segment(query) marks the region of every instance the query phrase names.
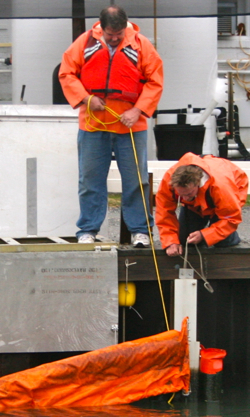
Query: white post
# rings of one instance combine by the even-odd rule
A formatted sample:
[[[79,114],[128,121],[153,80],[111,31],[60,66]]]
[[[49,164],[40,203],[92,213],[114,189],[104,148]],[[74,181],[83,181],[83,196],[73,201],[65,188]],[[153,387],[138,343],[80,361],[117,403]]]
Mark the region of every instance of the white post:
[[[189,337],[190,359],[190,367],[191,371],[199,371],[199,366],[200,344],[197,340],[197,280],[192,278],[193,276],[193,271],[190,269],[180,269],[180,276],[184,277],[174,281],[174,329],[179,330],[181,329],[181,324],[184,317],[189,317]]]

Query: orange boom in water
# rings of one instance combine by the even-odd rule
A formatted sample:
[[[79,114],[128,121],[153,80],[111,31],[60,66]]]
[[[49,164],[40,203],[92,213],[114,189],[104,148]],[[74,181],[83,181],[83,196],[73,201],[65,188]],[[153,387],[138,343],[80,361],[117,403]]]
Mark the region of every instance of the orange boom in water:
[[[111,346],[84,354],[40,366],[0,378],[0,412],[10,408],[27,408],[96,406],[131,403],[140,399],[165,393],[172,393],[182,390],[188,391],[190,378],[188,338],[187,340],[187,319],[183,319],[182,331],[171,330],[152,336]]]

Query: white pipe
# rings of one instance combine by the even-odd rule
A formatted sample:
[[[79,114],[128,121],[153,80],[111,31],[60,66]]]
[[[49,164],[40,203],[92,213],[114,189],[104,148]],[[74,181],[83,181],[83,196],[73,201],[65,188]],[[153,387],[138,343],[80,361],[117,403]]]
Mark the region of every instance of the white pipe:
[[[237,150],[232,149],[228,149],[228,156],[231,157],[241,157],[241,158],[243,157],[241,153]],[[248,149],[247,150],[250,154],[250,149]]]
[[[214,117],[219,117],[220,113],[221,115],[221,110],[219,109],[214,109],[211,114],[212,115],[216,116]]]
[[[239,73],[241,74],[250,74],[250,71],[244,70],[240,70],[238,71],[234,70],[230,70],[230,73],[234,73],[233,74],[241,72]],[[218,70],[217,73],[220,74],[225,74],[229,72],[228,70]]]
[[[238,144],[236,143],[231,143],[233,144],[228,144],[228,148],[231,149],[237,149],[238,151]]]
[[[204,124],[204,123],[211,114],[218,103],[215,99],[212,99],[209,105],[204,111],[199,114],[197,118],[190,124],[192,125],[200,125]]]
[[[249,61],[249,59],[234,59],[230,60],[217,60],[217,63],[220,64],[224,64],[224,63],[228,64],[228,62],[233,63],[239,63],[243,62],[244,63]]]
[[[248,70],[244,70],[240,68],[239,68],[236,70],[231,68],[230,65],[231,64],[241,64],[248,63],[249,61],[249,59],[234,59],[230,60],[217,60],[218,67],[221,64],[227,64],[229,68],[220,69],[217,71],[219,75],[220,74],[225,74],[229,72],[233,73],[233,74],[241,72],[239,73],[241,74],[250,74],[250,71]]]

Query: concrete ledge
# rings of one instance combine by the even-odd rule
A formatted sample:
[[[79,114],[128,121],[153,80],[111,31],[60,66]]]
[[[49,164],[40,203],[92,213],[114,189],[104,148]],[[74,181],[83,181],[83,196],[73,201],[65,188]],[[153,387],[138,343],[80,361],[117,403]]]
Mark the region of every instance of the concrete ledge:
[[[148,171],[153,174],[153,193],[155,194],[157,191],[160,183],[166,171],[173,165],[178,161],[148,161]],[[121,181],[120,174],[118,170],[116,161],[112,161],[109,173],[108,180],[108,191],[112,193],[121,193]],[[249,179],[249,187],[248,192],[250,195],[250,161],[234,161],[232,162],[244,171],[245,171]]]

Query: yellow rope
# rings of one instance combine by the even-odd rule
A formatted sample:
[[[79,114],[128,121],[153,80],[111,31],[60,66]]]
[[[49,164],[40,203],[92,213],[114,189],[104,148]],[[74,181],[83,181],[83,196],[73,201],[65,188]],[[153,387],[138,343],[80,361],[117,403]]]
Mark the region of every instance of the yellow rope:
[[[86,128],[89,132],[100,131],[107,131],[107,130],[112,133],[116,133],[116,131],[114,131],[108,130],[108,125],[114,124],[120,120],[120,116],[114,111],[108,107],[104,105],[105,110],[109,112],[110,114],[114,116],[114,120],[110,122],[103,122],[96,117],[94,113],[90,108],[90,102],[93,96],[94,95],[91,95],[88,100],[87,107],[87,112],[88,116],[86,120],[85,126]],[[91,121],[92,120],[102,125],[102,128],[100,129],[95,126],[92,126]]]
[[[158,282],[161,298],[163,309],[167,330],[169,330],[169,326],[164,299],[159,271],[158,265],[155,252],[154,244],[152,236],[146,202],[145,201],[145,197],[141,177],[138,160],[137,155],[132,129],[130,129],[130,133],[131,139],[134,155],[136,165],[143,203],[147,224],[150,240],[155,268]],[[103,126],[104,130],[108,130],[106,125],[110,124],[115,123],[120,120],[120,116],[114,111],[108,107],[104,106],[106,111],[107,111],[115,117],[115,120],[112,122],[104,123],[97,119],[93,113],[90,108],[90,103],[92,96],[90,96],[88,100],[87,109],[88,116],[86,124],[94,130],[90,131],[103,130],[95,127],[91,125],[91,119],[92,119],[99,123]],[[111,131],[108,132],[117,133]]]
[[[161,282],[158,265],[156,257],[153,239],[149,221],[149,219],[145,198],[142,182],[140,172],[137,155],[134,139],[132,129],[130,129],[130,132],[131,138],[134,154],[137,170],[138,176],[141,192],[144,208],[147,224],[150,240],[152,251],[155,267],[158,283],[161,297],[164,315],[166,324],[167,330],[169,330],[169,326],[166,311],[163,293],[162,289]]]
[[[168,404],[173,407],[173,405],[171,403],[174,397],[175,397],[175,393],[173,393],[171,397],[168,401]]]

